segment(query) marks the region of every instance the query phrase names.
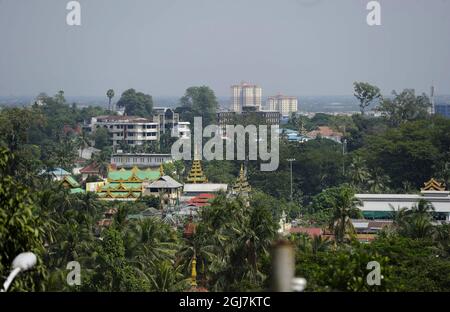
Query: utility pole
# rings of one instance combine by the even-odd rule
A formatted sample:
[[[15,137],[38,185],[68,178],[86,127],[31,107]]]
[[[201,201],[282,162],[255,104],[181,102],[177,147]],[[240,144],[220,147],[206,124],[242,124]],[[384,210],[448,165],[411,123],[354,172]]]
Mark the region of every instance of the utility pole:
[[[345,155],[346,151],[347,139],[344,139],[342,143],[342,153],[343,157],[342,158],[342,162],[343,176],[345,176]]]
[[[290,200],[292,203],[293,199],[293,178],[292,163],[296,160],[293,158],[287,159],[288,162],[290,162]]]

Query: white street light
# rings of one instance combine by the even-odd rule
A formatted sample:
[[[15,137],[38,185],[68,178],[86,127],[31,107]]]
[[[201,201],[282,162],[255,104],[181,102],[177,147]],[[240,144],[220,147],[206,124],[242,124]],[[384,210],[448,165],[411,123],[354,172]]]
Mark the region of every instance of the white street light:
[[[34,253],[30,252],[24,252],[15,257],[13,261],[12,266],[13,270],[11,272],[3,285],[3,290],[2,288],[1,292],[6,292],[14,279],[20,272],[26,271],[30,269],[36,265],[37,259],[36,255]]]

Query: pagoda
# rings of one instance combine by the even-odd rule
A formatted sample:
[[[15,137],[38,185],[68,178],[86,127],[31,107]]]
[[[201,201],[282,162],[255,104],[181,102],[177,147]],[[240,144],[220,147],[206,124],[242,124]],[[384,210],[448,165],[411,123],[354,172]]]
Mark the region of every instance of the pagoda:
[[[193,160],[192,166],[188,176],[186,180],[188,184],[189,183],[197,184],[198,183],[207,183],[208,181],[202,170],[201,161],[199,160]]]
[[[247,195],[251,192],[251,187],[247,180],[247,178],[245,174],[243,165],[241,164],[240,174],[232,188],[232,194],[235,195],[241,194],[242,195]]]
[[[433,178],[430,179],[430,180],[424,183],[424,188],[420,189],[423,191],[438,191],[440,192],[445,191],[445,184],[442,183],[437,181]]]

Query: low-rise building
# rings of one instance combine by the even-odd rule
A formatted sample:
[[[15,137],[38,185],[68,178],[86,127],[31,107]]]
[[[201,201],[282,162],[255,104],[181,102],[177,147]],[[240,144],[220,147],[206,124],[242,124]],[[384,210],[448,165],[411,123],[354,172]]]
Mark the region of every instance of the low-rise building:
[[[327,126],[321,126],[316,130],[314,130],[307,133],[306,136],[312,139],[316,139],[318,137],[329,139],[334,141],[338,143],[341,143],[343,135],[341,132],[335,131],[329,127]]]
[[[430,181],[426,182],[424,188],[422,188],[420,194],[356,194],[355,197],[361,201],[361,205],[359,207],[366,219],[391,219],[394,212],[402,208],[412,209],[414,207],[418,205],[420,200],[425,200],[431,204],[435,209],[435,213],[439,219],[443,220],[450,221],[450,192],[445,190],[444,184],[432,179]]]
[[[135,167],[142,168],[157,168],[161,165],[165,163],[169,163],[173,161],[172,154],[165,154],[157,153],[159,154],[149,153],[114,153],[111,157],[111,165],[112,165],[118,168],[131,168]]]

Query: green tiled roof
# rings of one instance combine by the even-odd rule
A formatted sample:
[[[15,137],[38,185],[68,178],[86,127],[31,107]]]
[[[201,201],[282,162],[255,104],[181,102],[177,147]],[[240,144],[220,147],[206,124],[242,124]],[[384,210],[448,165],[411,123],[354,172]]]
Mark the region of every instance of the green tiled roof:
[[[85,193],[85,191],[81,188],[72,188],[71,190],[70,188],[70,192],[71,194],[80,193]]]
[[[121,184],[122,184],[124,188],[128,190],[133,189],[141,189],[142,185],[142,183],[140,182],[111,182],[107,184],[103,186],[102,186],[101,190],[103,191],[110,190],[114,190],[119,188]]]
[[[123,170],[125,169],[117,170],[110,170],[108,173],[108,180],[112,182],[113,181],[124,181],[129,180],[133,178],[135,178],[142,181],[145,180],[153,181],[158,179],[160,176],[160,172],[158,171],[152,170],[146,169],[148,170],[141,170],[137,168],[134,168],[130,170]]]
[[[79,183],[71,176],[66,176],[64,179],[64,181],[67,181],[70,185],[72,188],[76,188],[80,187]]]

